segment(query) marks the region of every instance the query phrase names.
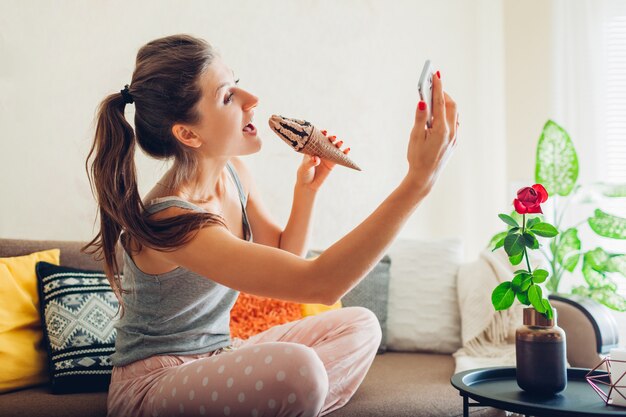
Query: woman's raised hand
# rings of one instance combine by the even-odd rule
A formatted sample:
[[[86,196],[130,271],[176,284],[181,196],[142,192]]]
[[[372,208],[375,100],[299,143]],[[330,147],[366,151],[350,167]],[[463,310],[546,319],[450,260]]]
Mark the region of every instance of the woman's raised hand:
[[[314,191],[320,190],[319,189],[335,166],[336,163],[319,157],[305,154],[301,164],[298,169],[297,176],[297,184],[298,184]],[[327,131],[322,129],[322,133],[328,138],[330,143],[331,143],[340,149],[343,144],[343,140],[337,140],[335,136],[327,136]],[[347,155],[350,151],[350,148],[345,148],[342,152]]]
[[[442,83],[438,72],[433,77],[433,107],[432,111],[433,117],[431,129],[427,127],[427,112],[426,108],[428,104],[422,101],[417,106],[414,125],[410,137],[407,154],[409,169],[407,176],[416,186],[426,191],[430,191],[436,180],[446,164],[456,145],[458,122],[457,106],[450,96],[443,91]]]

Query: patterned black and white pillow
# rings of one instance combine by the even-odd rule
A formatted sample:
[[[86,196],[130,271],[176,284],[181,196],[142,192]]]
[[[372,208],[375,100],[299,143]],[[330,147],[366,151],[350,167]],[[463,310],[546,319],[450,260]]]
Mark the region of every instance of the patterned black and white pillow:
[[[118,301],[110,286],[105,274],[101,271],[83,270],[54,265],[46,262],[37,262],[36,269],[40,302],[40,310],[44,332],[44,341],[48,355],[49,373],[51,381],[51,391],[55,394],[106,391],[110,382],[112,367],[110,356],[114,351],[116,334],[114,318],[118,308]]]

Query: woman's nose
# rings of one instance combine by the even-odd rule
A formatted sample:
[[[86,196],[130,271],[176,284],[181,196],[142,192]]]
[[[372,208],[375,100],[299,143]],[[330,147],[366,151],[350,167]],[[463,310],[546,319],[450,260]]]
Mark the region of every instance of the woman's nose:
[[[251,93],[246,91],[247,96],[245,102],[244,100],[245,109],[248,110],[253,108],[257,106],[258,104],[258,97]]]

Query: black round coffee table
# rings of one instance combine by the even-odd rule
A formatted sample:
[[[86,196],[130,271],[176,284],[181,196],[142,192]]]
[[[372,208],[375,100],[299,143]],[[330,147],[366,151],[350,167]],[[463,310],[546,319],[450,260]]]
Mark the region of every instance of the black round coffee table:
[[[568,385],[564,391],[551,397],[542,397],[533,395],[524,391],[516,384],[516,367],[497,367],[471,370],[455,374],[451,379],[451,384],[458,390],[463,398],[463,417],[469,417],[469,407],[488,406],[518,413],[540,417],[573,417],[626,416],[626,408],[607,405],[584,378],[590,370],[583,368],[568,368]],[[477,402],[471,404],[469,399]]]

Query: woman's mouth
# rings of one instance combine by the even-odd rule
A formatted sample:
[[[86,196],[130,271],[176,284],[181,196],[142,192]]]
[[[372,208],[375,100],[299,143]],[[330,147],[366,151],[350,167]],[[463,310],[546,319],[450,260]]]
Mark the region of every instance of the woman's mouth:
[[[257,134],[257,130],[255,126],[251,123],[250,123],[244,127],[243,132],[250,135],[255,135]]]

